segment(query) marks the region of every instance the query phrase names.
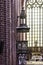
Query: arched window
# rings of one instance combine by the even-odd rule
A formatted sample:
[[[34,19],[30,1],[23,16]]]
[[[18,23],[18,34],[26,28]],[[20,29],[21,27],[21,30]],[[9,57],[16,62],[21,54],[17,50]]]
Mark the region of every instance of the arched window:
[[[27,10],[26,8],[27,14],[27,24],[30,28],[29,34],[28,32],[27,35],[28,45],[29,47],[33,46],[34,47],[37,42],[37,46],[38,46],[42,47],[43,45],[43,0],[27,0],[26,5]]]

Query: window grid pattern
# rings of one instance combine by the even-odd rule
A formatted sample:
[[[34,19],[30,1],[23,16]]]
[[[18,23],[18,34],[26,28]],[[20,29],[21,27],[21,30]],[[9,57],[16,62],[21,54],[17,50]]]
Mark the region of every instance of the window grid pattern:
[[[43,6],[42,8],[43,4],[37,4],[39,2],[35,2],[33,6],[29,4],[28,3],[27,10],[27,24],[29,28],[30,26],[30,30],[29,33],[27,33],[28,46],[30,47],[33,46],[34,47],[37,42],[37,46],[41,46],[42,48],[43,44]],[[41,2],[42,3],[42,0],[40,0]],[[33,0],[29,0],[31,1]],[[34,1],[35,1],[36,0],[34,0]],[[38,5],[39,5],[39,6],[38,7]],[[40,7],[40,5],[41,5],[41,6]]]

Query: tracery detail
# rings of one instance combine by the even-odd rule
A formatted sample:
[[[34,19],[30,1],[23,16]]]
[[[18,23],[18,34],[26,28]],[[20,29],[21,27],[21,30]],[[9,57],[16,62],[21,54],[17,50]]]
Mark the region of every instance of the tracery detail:
[[[42,48],[43,44],[43,0],[27,0],[26,5],[27,10],[26,8],[27,14],[27,24],[30,28],[30,32],[28,33],[27,34],[28,46],[34,46],[35,44],[35,42],[37,42],[37,46],[41,46]]]
[[[41,0],[28,0],[27,3],[27,7],[29,5],[31,7],[43,7],[43,1]]]

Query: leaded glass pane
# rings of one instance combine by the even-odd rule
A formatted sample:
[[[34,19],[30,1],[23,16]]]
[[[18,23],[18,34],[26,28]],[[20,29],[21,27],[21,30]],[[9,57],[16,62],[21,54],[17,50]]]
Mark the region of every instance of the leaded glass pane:
[[[35,42],[37,42],[37,46],[43,46],[43,0],[28,0],[27,3],[27,10],[26,8],[27,12],[27,24],[29,28],[30,26],[30,30],[29,33],[27,33],[28,46],[35,46]]]

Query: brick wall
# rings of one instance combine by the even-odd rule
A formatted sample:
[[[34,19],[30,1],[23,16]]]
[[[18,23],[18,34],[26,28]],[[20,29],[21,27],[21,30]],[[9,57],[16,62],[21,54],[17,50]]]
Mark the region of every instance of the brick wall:
[[[3,40],[4,41],[3,52],[0,56],[0,65],[16,65],[16,41],[17,35],[16,30],[17,20],[17,16],[20,11],[20,8],[18,7],[21,7],[20,0],[0,0],[0,40]]]
[[[0,0],[0,40],[3,41],[4,46],[3,47],[3,51],[0,55],[0,65],[5,65],[5,47],[6,43],[5,45],[6,39],[6,13],[5,15],[6,11],[6,9],[5,2],[6,4],[5,0]]]

